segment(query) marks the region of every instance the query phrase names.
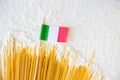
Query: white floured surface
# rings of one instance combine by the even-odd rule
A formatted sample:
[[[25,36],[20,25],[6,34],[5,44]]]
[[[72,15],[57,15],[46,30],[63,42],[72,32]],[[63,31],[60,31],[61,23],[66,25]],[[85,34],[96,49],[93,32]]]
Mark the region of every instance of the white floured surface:
[[[11,34],[11,36],[15,36],[20,39],[18,40],[23,40],[26,44],[37,43],[39,42],[39,27],[43,16],[47,17],[46,18],[46,23],[48,24],[59,25],[63,25],[70,26],[71,28],[69,39],[69,44],[73,45],[75,47],[79,48],[80,55],[87,58],[89,57],[92,51],[96,51],[95,63],[99,64],[101,69],[103,69],[103,73],[105,74],[105,80],[120,80],[120,0],[0,0],[0,44],[3,45],[5,44],[5,40],[7,40]]]

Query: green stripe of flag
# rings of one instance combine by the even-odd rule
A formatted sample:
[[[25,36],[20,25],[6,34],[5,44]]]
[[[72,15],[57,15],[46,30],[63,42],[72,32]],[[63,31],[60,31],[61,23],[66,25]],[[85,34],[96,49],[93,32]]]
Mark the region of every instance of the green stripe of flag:
[[[40,36],[40,40],[47,40],[48,39],[49,29],[49,25],[43,24],[42,24]]]

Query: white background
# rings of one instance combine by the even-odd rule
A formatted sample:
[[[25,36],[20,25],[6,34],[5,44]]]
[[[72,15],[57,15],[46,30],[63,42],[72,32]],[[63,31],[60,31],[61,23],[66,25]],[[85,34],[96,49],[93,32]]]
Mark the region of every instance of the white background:
[[[98,64],[99,64],[100,68],[102,69],[105,76],[105,80],[120,80],[120,0],[0,0],[0,49],[4,45],[6,40],[11,36],[12,36],[16,34],[18,35],[16,36],[19,40],[23,40],[30,44],[34,42],[38,42],[39,40],[39,29],[41,22],[42,24],[42,19],[45,15],[46,19],[46,23],[48,24],[69,26],[70,28],[70,34],[69,38],[68,43],[73,45],[73,47],[75,47],[79,48],[79,51],[81,55],[87,59],[89,58],[89,57],[93,50],[94,52],[95,50],[96,54],[94,62]]]

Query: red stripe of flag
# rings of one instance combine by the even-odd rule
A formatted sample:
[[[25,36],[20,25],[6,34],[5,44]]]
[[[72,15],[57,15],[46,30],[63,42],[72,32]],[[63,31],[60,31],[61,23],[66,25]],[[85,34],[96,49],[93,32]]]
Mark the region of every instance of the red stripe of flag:
[[[68,27],[64,27],[60,26],[58,35],[58,39],[57,42],[67,42],[67,38],[69,29]]]

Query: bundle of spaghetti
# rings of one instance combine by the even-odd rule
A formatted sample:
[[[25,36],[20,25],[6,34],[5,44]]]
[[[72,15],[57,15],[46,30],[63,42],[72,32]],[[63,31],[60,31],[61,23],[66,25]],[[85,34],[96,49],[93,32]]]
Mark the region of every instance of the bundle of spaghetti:
[[[75,64],[76,60],[76,54],[73,60],[72,65],[69,65],[70,55],[71,55],[70,51],[68,52],[63,51],[63,54],[61,54],[61,57],[58,61],[57,54],[57,46],[55,46],[51,48],[49,45],[47,47],[43,42],[40,46],[40,48],[38,54],[37,53],[36,45],[32,48],[28,46],[23,46],[22,44],[17,46],[16,43],[16,39],[13,39],[13,43],[12,44],[9,40],[7,43],[5,57],[4,80],[98,80],[97,78],[98,73],[94,72],[95,71],[90,68],[90,66],[93,58],[93,54],[91,57],[87,66],[85,65],[76,66]],[[0,80],[4,79],[2,78],[1,63],[1,59],[0,62]],[[103,78],[102,76],[99,80],[103,80]]]

